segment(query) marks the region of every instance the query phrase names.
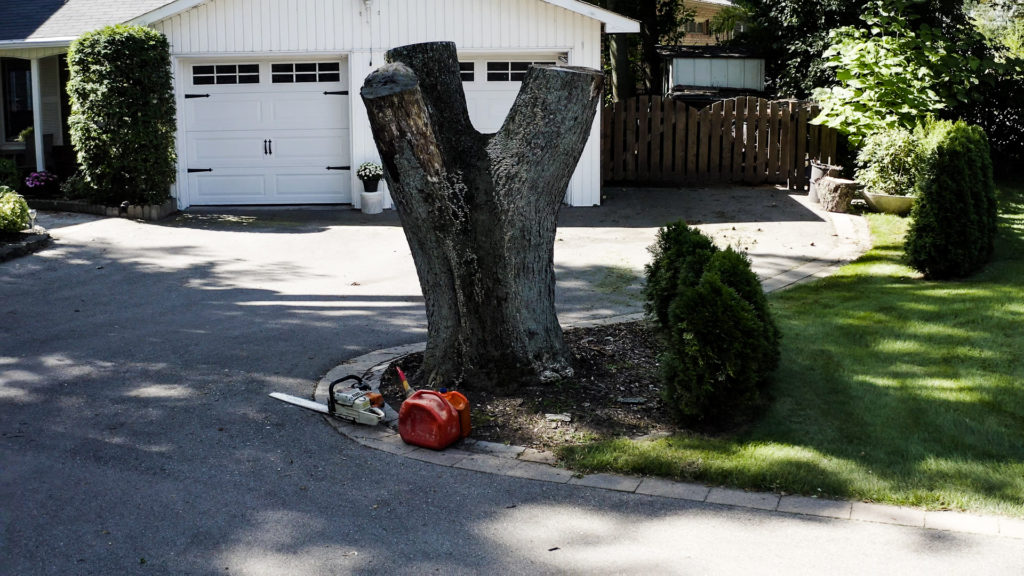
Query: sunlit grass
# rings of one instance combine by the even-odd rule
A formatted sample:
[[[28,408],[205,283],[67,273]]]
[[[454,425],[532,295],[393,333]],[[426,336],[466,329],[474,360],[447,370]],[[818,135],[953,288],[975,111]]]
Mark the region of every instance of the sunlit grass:
[[[565,450],[562,455],[572,468],[640,473],[779,492],[867,500],[937,509],[962,509],[1024,516],[1024,358],[1024,213],[1024,188],[1002,187],[1000,231],[995,258],[980,274],[957,282],[928,282],[904,263],[902,245],[908,220],[889,216],[869,215],[875,248],[830,278],[772,295],[771,302],[783,335],[782,361],[775,378],[774,401],[764,417],[741,433],[721,439],[687,434],[643,443],[622,439]]]

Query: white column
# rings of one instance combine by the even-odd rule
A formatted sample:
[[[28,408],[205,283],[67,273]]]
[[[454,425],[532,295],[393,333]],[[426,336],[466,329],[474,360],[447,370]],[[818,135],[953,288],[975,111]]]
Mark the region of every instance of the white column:
[[[31,58],[30,63],[33,115],[33,135],[35,143],[36,165],[36,170],[41,171],[45,170],[45,162],[42,115],[42,101],[40,75],[40,60],[37,58]]]

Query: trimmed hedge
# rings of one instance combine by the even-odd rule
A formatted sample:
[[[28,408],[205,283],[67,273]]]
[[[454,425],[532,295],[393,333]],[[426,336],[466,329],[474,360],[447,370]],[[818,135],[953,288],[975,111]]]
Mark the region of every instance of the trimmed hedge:
[[[987,138],[983,129],[963,122],[936,121],[919,128],[918,133],[924,157],[924,162],[917,183],[918,197],[911,215],[912,221],[904,244],[909,263],[929,279],[944,279],[965,277],[981,269],[991,259],[997,226],[997,208],[991,158]]]
[[[0,185],[0,232],[18,232],[29,227],[31,220],[29,212],[29,206],[23,197],[15,192],[10,187]]]
[[[23,183],[19,170],[15,161],[8,158],[0,158],[0,186],[6,186],[13,189],[19,188]]]
[[[117,25],[84,34],[72,44],[68,56],[70,75],[68,91],[71,102],[70,133],[84,180],[91,192],[91,200],[108,205],[117,205],[124,201],[134,204],[161,204],[169,198],[169,189],[175,178],[175,111],[168,41],[162,34],[146,27]]]
[[[779,360],[779,332],[772,317],[762,288],[746,256],[731,249],[719,250],[700,232],[678,221],[660,230],[656,244],[651,249],[653,260],[647,267],[646,310],[656,325],[667,347],[660,357],[664,400],[682,424],[715,427],[732,425],[750,417],[765,404],[767,388]]]

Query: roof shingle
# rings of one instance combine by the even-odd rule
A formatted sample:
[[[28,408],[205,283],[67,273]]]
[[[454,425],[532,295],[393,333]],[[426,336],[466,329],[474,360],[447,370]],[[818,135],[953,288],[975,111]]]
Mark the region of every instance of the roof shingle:
[[[122,23],[170,3],[170,0],[0,0],[0,40],[38,40],[56,38],[76,37],[88,31],[112,24]]]

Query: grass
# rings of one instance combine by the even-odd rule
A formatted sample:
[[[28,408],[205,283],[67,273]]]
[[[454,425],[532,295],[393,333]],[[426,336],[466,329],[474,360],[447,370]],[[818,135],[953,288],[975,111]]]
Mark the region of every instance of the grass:
[[[570,467],[584,471],[605,470],[655,475],[778,492],[865,500],[933,509],[950,509],[1024,516],[1024,335],[1024,187],[1001,186],[1000,234],[994,259],[980,274],[958,282],[927,282],[903,262],[902,243],[908,221],[892,216],[869,215],[875,248],[834,276],[773,295],[770,300],[783,336],[782,362],[775,378],[772,405],[760,420],[730,438],[683,434],[653,441],[616,440],[563,449],[562,456]]]

